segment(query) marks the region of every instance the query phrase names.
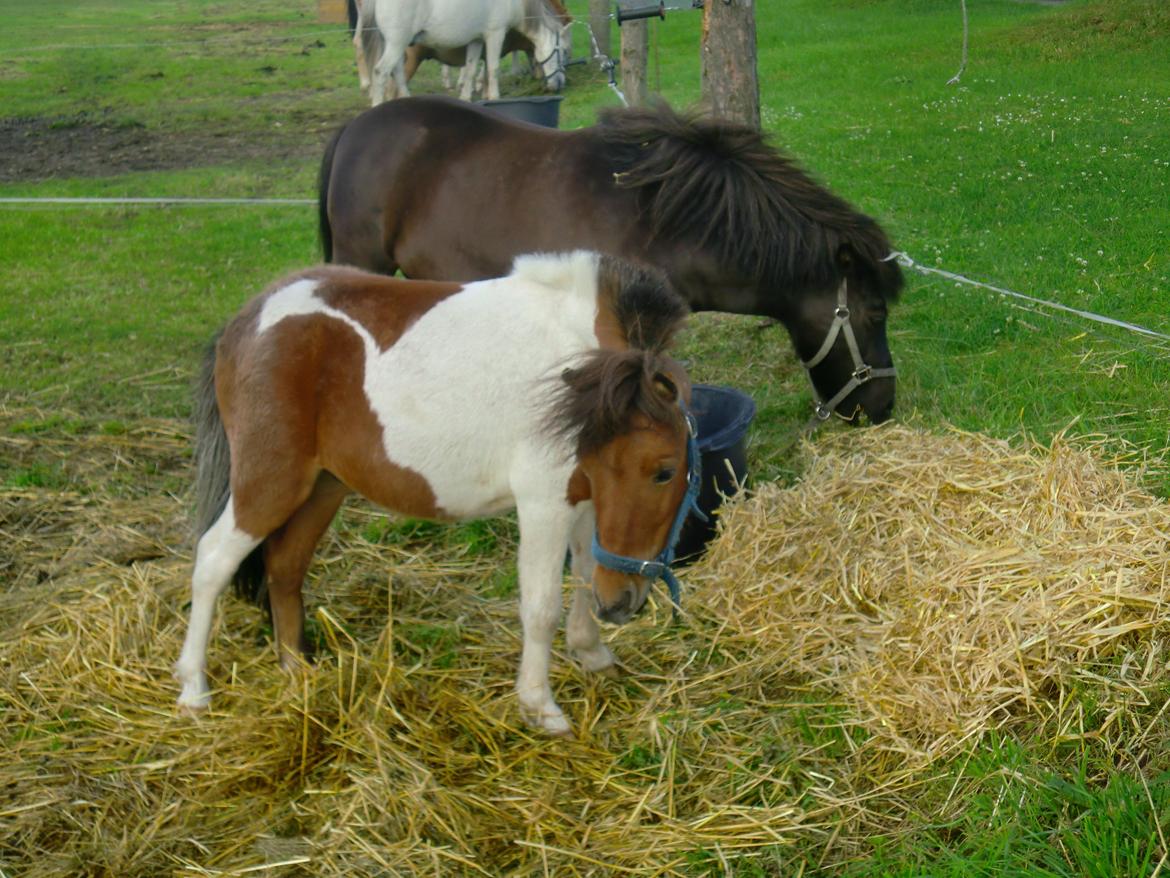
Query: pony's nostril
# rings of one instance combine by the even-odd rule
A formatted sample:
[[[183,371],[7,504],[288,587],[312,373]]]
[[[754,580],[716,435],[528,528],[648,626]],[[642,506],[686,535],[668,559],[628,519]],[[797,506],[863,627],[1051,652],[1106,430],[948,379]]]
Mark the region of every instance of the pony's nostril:
[[[632,613],[634,597],[634,586],[626,586],[618,600],[606,607],[599,607],[598,614],[603,621],[614,623],[620,623],[626,621]]]

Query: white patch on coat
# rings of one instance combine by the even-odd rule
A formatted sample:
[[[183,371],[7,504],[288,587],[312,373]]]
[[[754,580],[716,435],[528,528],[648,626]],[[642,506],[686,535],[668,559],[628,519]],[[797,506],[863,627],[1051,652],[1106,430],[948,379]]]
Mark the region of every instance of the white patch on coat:
[[[521,494],[547,496],[550,484],[559,484],[562,498],[574,465],[565,445],[551,442],[542,425],[551,379],[577,356],[599,346],[595,330],[598,256],[590,252],[519,257],[509,277],[472,283],[427,311],[388,349],[380,350],[372,334],[353,318],[316,297],[321,281],[300,279],[271,294],[262,307],[257,331],[262,333],[287,317],[318,313],[343,321],[361,338],[365,351],[364,391],[382,429],[386,457],[426,478],[443,513],[458,518],[497,514],[515,506]]]

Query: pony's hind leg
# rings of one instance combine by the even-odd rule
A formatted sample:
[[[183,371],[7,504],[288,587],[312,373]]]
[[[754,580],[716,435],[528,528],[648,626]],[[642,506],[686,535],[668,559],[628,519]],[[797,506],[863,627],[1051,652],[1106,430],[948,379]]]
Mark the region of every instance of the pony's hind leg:
[[[359,78],[359,87],[362,92],[368,92],[370,85],[370,72],[366,62],[364,49],[362,43],[363,34],[361,21],[359,16],[358,24],[356,25],[353,40],[353,44],[356,58],[356,62]]]
[[[209,691],[204,670],[208,643],[217,598],[226,587],[240,564],[263,540],[245,532],[236,525],[232,499],[229,495],[225,510],[198,541],[192,580],[192,598],[190,618],[184,644],[174,672],[183,686],[178,701],[179,705],[191,709],[203,709],[209,704]]]
[[[595,519],[590,502],[581,510],[573,526],[570,538],[571,566],[574,583],[573,599],[566,626],[566,645],[571,655],[586,671],[616,676],[616,658],[608,646],[601,642],[599,625],[592,611],[593,604],[592,579],[595,562],[592,556],[592,537],[595,526]]]
[[[370,97],[373,107],[387,100],[387,87],[392,78],[395,85],[394,93],[388,97],[410,97],[405,71],[405,45],[399,42],[397,38],[390,38],[383,35],[385,39],[383,52],[374,65],[371,75]]]
[[[290,670],[296,667],[301,655],[309,651],[304,632],[302,583],[316,545],[334,517],[349,489],[329,473],[323,471],[318,477],[311,494],[287,522],[264,542],[265,567],[268,575],[268,592],[278,652],[282,666]]]

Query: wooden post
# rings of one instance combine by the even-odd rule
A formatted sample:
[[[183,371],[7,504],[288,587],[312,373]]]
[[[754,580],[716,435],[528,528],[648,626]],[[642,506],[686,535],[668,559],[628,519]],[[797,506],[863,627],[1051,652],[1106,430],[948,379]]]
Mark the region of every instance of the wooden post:
[[[318,0],[317,6],[318,10],[318,20],[323,23],[342,24],[347,23],[347,19],[346,0]]]
[[[606,56],[611,56],[611,35],[610,19],[611,5],[608,0],[589,0],[589,24],[596,39],[598,50]],[[587,47],[587,51],[591,54],[593,50],[591,42]]]
[[[701,45],[701,91],[703,100],[714,115],[759,128],[760,122],[756,35],[754,16],[754,0],[706,0],[704,6]]]
[[[649,35],[647,21],[643,19],[624,22],[620,27],[621,39],[621,51],[620,64],[622,77],[622,90],[631,106],[645,105],[648,101],[647,66]]]

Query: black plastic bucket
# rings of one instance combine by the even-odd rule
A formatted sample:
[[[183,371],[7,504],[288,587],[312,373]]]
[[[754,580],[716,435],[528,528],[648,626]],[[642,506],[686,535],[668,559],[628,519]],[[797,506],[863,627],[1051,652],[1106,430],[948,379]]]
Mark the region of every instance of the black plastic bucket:
[[[559,124],[559,106],[564,96],[558,95],[519,97],[477,101],[479,105],[514,119],[556,129]]]
[[[702,465],[702,483],[697,505],[708,518],[706,523],[692,515],[683,527],[675,555],[682,562],[694,560],[701,555],[715,531],[715,514],[724,497],[734,495],[747,479],[746,437],[748,429],[756,413],[755,403],[748,395],[734,388],[699,384],[693,387],[691,409],[697,421],[698,442]]]

